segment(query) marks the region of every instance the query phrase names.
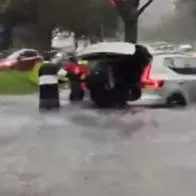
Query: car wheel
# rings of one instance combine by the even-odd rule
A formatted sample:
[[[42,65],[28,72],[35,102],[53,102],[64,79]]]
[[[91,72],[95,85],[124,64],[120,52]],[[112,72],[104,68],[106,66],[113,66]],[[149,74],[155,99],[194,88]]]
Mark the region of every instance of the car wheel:
[[[179,93],[176,93],[172,94],[172,95],[168,97],[167,101],[167,105],[170,107],[183,107],[187,105],[186,101],[183,95]]]
[[[141,95],[142,95],[142,91],[140,86],[138,85],[136,85],[132,87],[128,97],[129,102],[130,101],[138,101],[136,100],[140,99]]]
[[[111,106],[112,104],[112,100],[110,100],[110,93],[106,91],[97,91],[91,90],[93,91],[90,91],[91,100],[95,103],[95,105],[101,108],[106,108]]]

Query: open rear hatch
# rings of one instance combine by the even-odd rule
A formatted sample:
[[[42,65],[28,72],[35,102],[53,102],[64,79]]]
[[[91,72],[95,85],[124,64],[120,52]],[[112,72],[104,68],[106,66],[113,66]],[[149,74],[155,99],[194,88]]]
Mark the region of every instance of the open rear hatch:
[[[109,54],[126,55],[133,55],[135,53],[136,49],[136,48],[135,44],[123,42],[100,42],[102,43],[93,44],[89,46],[86,47],[78,52],[77,53],[76,55],[79,57],[84,57],[89,55],[100,54]]]
[[[145,67],[150,61],[151,55],[146,48],[140,46],[136,47],[134,44],[124,43],[120,46],[116,43],[112,43],[106,44],[101,43],[96,45],[90,46],[83,50],[78,53],[77,57],[81,60],[88,61],[89,66],[93,69],[100,69],[107,73],[108,81],[110,89],[119,89],[119,95],[127,92],[124,91],[129,91],[131,87],[136,84],[140,84],[141,76]],[[105,48],[102,46],[107,46]],[[124,44],[124,48],[122,47]]]

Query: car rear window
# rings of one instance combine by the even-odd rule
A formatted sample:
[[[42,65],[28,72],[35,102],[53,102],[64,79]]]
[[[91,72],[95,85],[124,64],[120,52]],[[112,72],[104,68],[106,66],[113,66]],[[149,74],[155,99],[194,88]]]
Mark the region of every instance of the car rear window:
[[[37,56],[37,53],[34,51],[26,51],[20,55],[23,57],[33,57]]]
[[[177,73],[181,74],[190,75],[196,74],[196,58],[192,57],[168,57],[164,59],[164,65],[171,69]]]

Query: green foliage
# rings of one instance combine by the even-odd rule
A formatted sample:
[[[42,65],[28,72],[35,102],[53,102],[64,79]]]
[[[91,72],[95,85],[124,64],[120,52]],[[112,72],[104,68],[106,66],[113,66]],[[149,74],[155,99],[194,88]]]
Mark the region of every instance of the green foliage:
[[[14,94],[16,95],[33,93],[37,91],[37,85],[30,82],[29,77],[29,72],[22,72],[12,71],[8,71],[2,72],[1,70],[0,75],[0,94]]]
[[[75,31],[79,35],[91,32],[94,33],[96,32],[100,25],[104,25],[108,30],[114,30],[117,26],[117,18],[116,14],[112,9],[108,7],[106,0],[101,0],[97,1],[91,0],[7,0],[9,1],[4,0],[0,0],[0,4],[6,5],[6,13],[12,21],[13,19],[15,24],[22,22],[35,22],[42,26],[59,26],[71,31]]]
[[[107,36],[107,34],[111,35],[109,34],[116,32],[116,30],[118,27],[119,16],[117,15],[116,10],[111,7],[106,0],[104,0],[103,11],[103,24],[105,29],[105,33]]]
[[[121,18],[124,24],[124,40],[127,42],[131,42],[135,43],[137,42],[138,26],[138,19],[141,14],[155,1],[153,0],[146,0],[143,2],[140,0],[112,0],[115,2],[115,6],[116,10]]]

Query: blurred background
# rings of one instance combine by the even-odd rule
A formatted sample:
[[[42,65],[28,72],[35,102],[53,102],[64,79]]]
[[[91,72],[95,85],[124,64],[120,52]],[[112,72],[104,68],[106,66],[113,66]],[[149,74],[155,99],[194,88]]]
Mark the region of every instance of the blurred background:
[[[1,49],[26,47],[29,48],[35,48],[39,50],[48,50],[52,48],[65,48],[71,51],[78,47],[78,44],[83,45],[97,41],[110,40],[123,40],[123,30],[124,32],[123,22],[114,8],[109,4],[107,0],[67,0],[65,1],[61,0],[1,0],[0,3],[0,45]],[[139,36],[138,38],[140,42],[152,42],[163,41],[175,43],[187,43],[194,44],[196,36],[196,2],[193,0],[154,0],[141,16],[139,19]],[[140,0],[140,6],[147,1],[145,0]]]

